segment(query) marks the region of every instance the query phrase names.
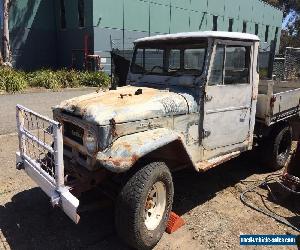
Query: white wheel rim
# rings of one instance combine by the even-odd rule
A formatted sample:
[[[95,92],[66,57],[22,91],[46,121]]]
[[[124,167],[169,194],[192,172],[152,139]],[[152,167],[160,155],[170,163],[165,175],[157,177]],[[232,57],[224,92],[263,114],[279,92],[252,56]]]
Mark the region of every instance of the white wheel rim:
[[[145,224],[148,230],[153,230],[157,228],[157,227],[160,223],[164,214],[166,205],[166,188],[163,182],[156,182],[152,187],[149,192],[147,198],[145,206],[145,212],[144,216],[145,220]]]

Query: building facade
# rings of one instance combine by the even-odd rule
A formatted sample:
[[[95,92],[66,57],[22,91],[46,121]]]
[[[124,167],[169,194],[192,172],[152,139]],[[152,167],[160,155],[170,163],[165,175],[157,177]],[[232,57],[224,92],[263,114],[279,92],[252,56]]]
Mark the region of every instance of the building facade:
[[[160,34],[194,31],[215,30],[244,32],[256,34],[261,38],[261,48],[268,50],[272,41],[279,41],[275,44],[279,49],[279,44],[283,15],[282,11],[259,0],[19,0],[13,2],[10,12],[11,45],[14,66],[28,70],[49,67],[53,68],[70,67],[82,68],[87,54],[100,55],[102,64],[105,71],[109,72],[111,63],[111,50],[118,51],[129,57],[133,46],[133,41],[138,38]]]

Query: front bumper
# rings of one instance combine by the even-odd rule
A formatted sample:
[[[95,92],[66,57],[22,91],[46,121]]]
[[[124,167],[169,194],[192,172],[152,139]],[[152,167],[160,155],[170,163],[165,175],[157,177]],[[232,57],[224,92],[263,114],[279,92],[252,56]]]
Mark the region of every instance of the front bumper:
[[[17,105],[17,123],[19,142],[19,152],[16,153],[16,157],[17,169],[23,169],[32,180],[50,197],[51,203],[54,206],[58,206],[76,223],[78,223],[80,218],[77,212],[79,205],[79,201],[75,196],[71,194],[70,189],[65,183],[65,176],[63,156],[63,142],[62,129],[61,125],[57,122],[34,112],[22,106]]]
[[[33,181],[45,192],[50,199],[51,203],[53,207],[58,206],[62,209],[71,220],[77,224],[81,218],[77,213],[79,205],[79,200],[74,196],[70,192],[67,187],[62,187],[58,189],[52,181],[50,176],[45,172],[41,172],[39,164],[29,159],[23,159],[18,151],[16,154],[16,160],[18,168],[22,168]]]

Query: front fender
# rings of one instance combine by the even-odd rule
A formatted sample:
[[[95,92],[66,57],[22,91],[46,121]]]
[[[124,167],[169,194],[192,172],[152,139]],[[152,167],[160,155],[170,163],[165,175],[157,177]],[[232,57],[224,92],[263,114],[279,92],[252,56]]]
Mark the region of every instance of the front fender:
[[[128,170],[142,157],[153,151],[166,145],[177,140],[181,140],[180,135],[171,130],[163,128],[156,129],[124,136],[119,138],[106,150],[97,154],[97,159],[101,165],[107,169],[112,172],[119,173],[124,172]]]

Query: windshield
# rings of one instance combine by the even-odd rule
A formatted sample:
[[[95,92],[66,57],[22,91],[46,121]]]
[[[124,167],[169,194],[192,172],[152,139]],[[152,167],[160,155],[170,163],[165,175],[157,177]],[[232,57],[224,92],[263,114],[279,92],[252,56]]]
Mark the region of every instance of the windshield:
[[[174,44],[150,44],[140,45],[142,44],[136,46],[131,67],[131,73],[136,74],[144,74],[167,75],[179,74],[182,75],[186,74],[191,75],[201,75],[203,71],[206,55],[207,47],[207,43],[199,43],[195,44],[186,44],[182,45]]]

